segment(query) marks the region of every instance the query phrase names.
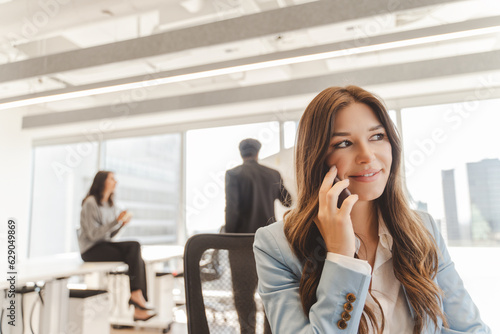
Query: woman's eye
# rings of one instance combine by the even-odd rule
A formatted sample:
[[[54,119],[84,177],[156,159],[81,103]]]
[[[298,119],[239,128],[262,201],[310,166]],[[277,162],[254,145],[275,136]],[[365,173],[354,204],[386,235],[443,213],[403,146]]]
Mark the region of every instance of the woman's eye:
[[[351,145],[351,143],[347,140],[343,140],[345,141],[342,141],[334,145],[335,148],[345,148]]]
[[[378,134],[374,134],[376,135],[372,136],[372,139],[377,140],[383,140],[385,138],[385,134],[384,133],[380,133]]]

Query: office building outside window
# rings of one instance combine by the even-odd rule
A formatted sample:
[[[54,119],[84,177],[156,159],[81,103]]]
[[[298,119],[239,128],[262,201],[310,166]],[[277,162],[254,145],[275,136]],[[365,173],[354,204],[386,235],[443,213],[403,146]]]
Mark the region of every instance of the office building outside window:
[[[139,241],[143,244],[176,243],[179,213],[180,173],[180,133],[154,136],[127,138],[103,141],[103,160],[102,169],[113,171],[118,182],[115,195],[116,202],[119,209],[129,211],[134,215],[131,222],[123,231],[117,239],[134,239]]]
[[[463,280],[466,287],[481,311],[481,316],[494,332],[500,327],[498,319],[496,301],[500,296],[491,290],[497,283],[500,278],[500,269],[494,262],[500,255],[500,155],[498,144],[500,140],[500,132],[498,132],[500,100],[476,100],[459,103],[402,109],[402,115],[405,168],[408,189],[413,201],[414,207],[428,212],[434,217],[448,246],[456,268]]]

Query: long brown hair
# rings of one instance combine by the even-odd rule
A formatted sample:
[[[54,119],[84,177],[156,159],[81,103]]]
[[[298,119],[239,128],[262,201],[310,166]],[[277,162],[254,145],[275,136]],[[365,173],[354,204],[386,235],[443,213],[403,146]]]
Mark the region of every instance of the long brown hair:
[[[372,94],[356,86],[331,87],[324,90],[313,99],[306,109],[299,123],[295,157],[296,177],[298,189],[298,202],[296,207],[286,213],[284,232],[295,254],[304,264],[299,290],[303,310],[307,316],[312,305],[317,301],[316,293],[326,257],[326,250],[324,241],[314,221],[318,213],[319,205],[319,190],[328,168],[325,162],[333,128],[336,113],[353,103],[363,103],[371,108],[385,128],[392,149],[392,162],[390,174],[386,187],[382,195],[374,201],[376,209],[381,216],[393,238],[393,264],[395,276],[404,287],[411,306],[415,312],[414,333],[420,333],[427,324],[428,316],[437,328],[439,318],[447,325],[446,318],[440,307],[442,292],[433,279],[437,275],[438,263],[438,251],[433,238],[427,230],[418,214],[410,208],[404,189],[404,181],[401,174],[401,163],[402,147],[397,130],[391,120],[383,103]],[[368,333],[368,318],[373,327],[382,332],[385,320],[382,311],[382,323],[379,327],[372,309],[365,305],[363,315],[358,329],[359,333]]]
[[[110,171],[99,171],[95,176],[92,184],[89,191],[83,200],[82,205],[88,197],[93,195],[99,207],[102,205],[101,201],[102,201],[104,189],[105,189],[105,182],[109,174],[114,173]],[[114,203],[113,200],[114,194],[112,193],[108,200],[108,204],[113,207]]]

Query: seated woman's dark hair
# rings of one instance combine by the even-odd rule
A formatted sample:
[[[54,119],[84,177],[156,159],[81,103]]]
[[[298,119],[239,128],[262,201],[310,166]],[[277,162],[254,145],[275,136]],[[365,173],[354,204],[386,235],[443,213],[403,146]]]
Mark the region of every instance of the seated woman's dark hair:
[[[83,200],[82,205],[89,196],[94,196],[97,203],[100,207],[102,205],[101,201],[102,201],[104,189],[105,189],[105,182],[109,174],[114,172],[108,171],[98,171],[94,178],[91,186],[89,191]],[[113,200],[114,194],[111,194],[108,200],[108,204],[113,207],[114,203]]]

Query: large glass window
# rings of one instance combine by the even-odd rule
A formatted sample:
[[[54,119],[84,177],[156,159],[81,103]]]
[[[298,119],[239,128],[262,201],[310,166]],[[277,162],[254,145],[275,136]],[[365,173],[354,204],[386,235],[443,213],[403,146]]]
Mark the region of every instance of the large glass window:
[[[30,233],[30,240],[29,257],[36,257],[68,252],[78,251],[76,232],[79,225],[81,202],[89,188],[97,168],[98,146],[97,142],[86,142],[74,144],[38,147],[34,148],[34,174],[32,214]]]
[[[177,239],[177,230],[179,214],[180,172],[180,134],[167,135],[109,140],[103,143],[91,142],[38,147],[34,148],[34,176],[29,256],[34,257],[79,251],[76,232],[80,222],[81,201],[87,193],[98,169],[114,171],[118,182],[115,197],[115,202],[119,209],[126,209],[132,212],[133,220],[119,235],[117,239],[135,239],[143,244],[162,243],[175,243]],[[99,151],[102,158],[99,166]]]
[[[225,222],[225,171],[242,163],[238,147],[240,141],[246,138],[256,138],[263,144],[259,154],[259,159],[267,158],[278,153],[280,149],[279,122],[273,122],[259,123],[188,131],[186,136],[187,148],[186,211],[187,231],[189,235],[201,232],[216,232]]]
[[[453,259],[466,287],[478,306],[484,321],[491,327],[493,332],[500,330],[500,322],[495,301],[500,298],[500,290],[494,288],[500,280],[500,268],[495,262],[500,254],[500,151],[497,146],[500,141],[500,133],[497,128],[500,121],[500,100],[485,100],[481,101],[468,99],[461,103],[403,109],[402,116],[406,176],[408,188],[416,207],[432,214],[446,239]]]
[[[284,148],[287,149],[291,148],[295,146],[297,130],[299,122],[297,121],[287,121],[283,123],[284,135]]]
[[[441,226],[442,231],[451,246],[486,246],[493,245],[500,246],[500,150],[496,149],[496,144],[500,142],[500,132],[496,129],[500,118],[498,111],[500,100],[489,100],[405,109],[402,110],[402,118],[404,138],[406,176],[409,189],[414,201],[431,213]]]
[[[134,239],[139,241],[143,244],[168,243],[175,243],[177,239],[177,226],[179,216],[180,172],[180,134],[175,134],[110,140],[103,142],[103,169],[114,171],[118,182],[115,192],[115,198],[119,209],[126,209],[133,214],[133,218],[120,235],[119,239]]]

